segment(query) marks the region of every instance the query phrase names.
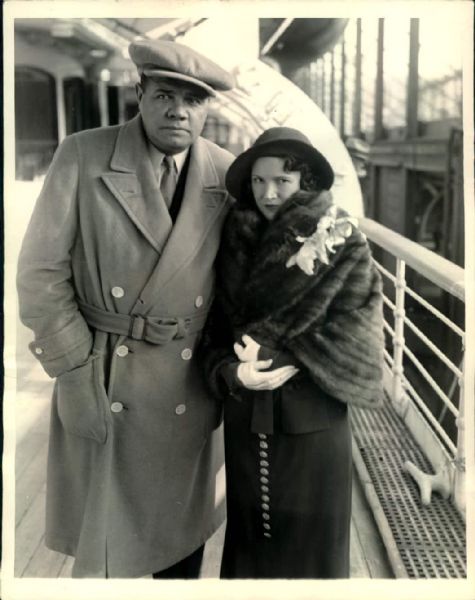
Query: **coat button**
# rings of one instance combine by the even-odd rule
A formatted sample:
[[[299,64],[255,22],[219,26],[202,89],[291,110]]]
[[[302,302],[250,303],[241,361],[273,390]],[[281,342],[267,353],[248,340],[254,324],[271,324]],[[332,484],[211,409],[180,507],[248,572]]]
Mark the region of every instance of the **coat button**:
[[[113,402],[110,408],[112,412],[116,413],[120,413],[123,409],[123,404],[120,402]]]
[[[34,351],[36,355],[42,355],[43,353],[43,349],[40,347],[36,347]]]
[[[203,297],[200,295],[196,297],[195,302],[195,306],[196,308],[200,308],[203,304]]]
[[[121,298],[123,297],[125,293],[123,288],[119,286],[114,286],[113,288],[112,286],[111,292],[112,296],[116,298]]]
[[[184,414],[186,410],[186,406],[184,404],[180,404],[175,407],[175,412],[177,415],[181,415]]]
[[[182,359],[185,360],[190,360],[192,356],[192,351],[190,348],[186,348],[182,350],[181,355]]]
[[[126,357],[129,352],[129,351],[128,347],[124,345],[120,345],[116,350],[116,354],[120,357]]]

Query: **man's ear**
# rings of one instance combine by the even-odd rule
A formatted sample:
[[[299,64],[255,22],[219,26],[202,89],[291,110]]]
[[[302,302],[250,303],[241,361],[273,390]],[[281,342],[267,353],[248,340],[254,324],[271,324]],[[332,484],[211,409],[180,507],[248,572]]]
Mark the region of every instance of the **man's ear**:
[[[136,83],[135,85],[135,89],[138,102],[139,103],[140,103],[144,92],[140,83]]]

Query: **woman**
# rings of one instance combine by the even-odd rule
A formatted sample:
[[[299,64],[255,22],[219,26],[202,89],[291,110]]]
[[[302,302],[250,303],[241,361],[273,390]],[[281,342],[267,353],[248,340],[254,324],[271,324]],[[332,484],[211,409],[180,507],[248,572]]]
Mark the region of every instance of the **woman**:
[[[226,187],[236,201],[225,224],[218,264],[218,289],[208,342],[215,345],[207,354],[207,377],[215,393],[225,398],[224,413],[227,490],[227,523],[221,571],[222,578],[343,578],[349,576],[349,539],[351,508],[351,439],[347,407],[349,403],[370,407],[377,406],[382,396],[382,359],[383,344],[381,280],[373,264],[367,242],[354,220],[333,205],[329,191],[334,177],[331,166],[302,133],[291,128],[272,128],[263,133],[251,148],[235,159],[226,176]]]

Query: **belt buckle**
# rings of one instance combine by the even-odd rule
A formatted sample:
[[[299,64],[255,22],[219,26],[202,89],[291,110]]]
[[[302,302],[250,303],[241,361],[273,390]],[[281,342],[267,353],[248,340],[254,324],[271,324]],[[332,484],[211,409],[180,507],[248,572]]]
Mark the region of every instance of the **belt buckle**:
[[[191,318],[177,318],[177,332],[175,336],[175,339],[181,339],[185,338],[188,333],[189,328],[191,324]]]
[[[129,336],[136,340],[143,340],[144,338],[145,326],[146,322],[146,318],[139,315],[134,315],[131,320]]]

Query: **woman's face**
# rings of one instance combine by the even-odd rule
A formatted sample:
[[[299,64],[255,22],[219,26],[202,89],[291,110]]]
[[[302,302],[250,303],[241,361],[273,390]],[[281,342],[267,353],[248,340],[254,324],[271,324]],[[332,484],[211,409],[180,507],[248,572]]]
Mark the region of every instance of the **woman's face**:
[[[255,162],[252,168],[251,177],[251,185],[255,201],[259,210],[267,220],[272,220],[280,206],[287,198],[300,189],[300,183],[301,173],[298,171],[289,172],[284,170],[285,159],[278,157],[260,157]]]

